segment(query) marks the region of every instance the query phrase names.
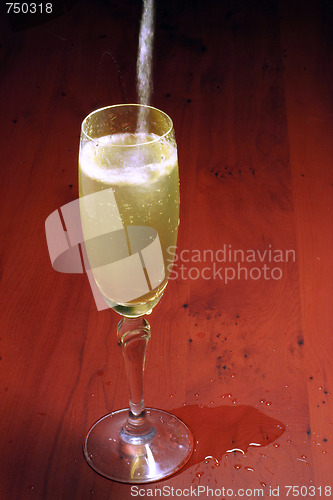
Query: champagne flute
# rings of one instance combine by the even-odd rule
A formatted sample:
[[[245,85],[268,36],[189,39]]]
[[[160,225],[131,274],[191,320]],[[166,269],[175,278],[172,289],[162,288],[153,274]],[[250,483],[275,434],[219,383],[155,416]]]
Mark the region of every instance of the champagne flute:
[[[117,328],[118,339],[122,347],[129,386],[129,408],[113,412],[98,420],[91,428],[86,438],[84,452],[87,462],[95,471],[108,478],[127,483],[142,483],[151,482],[167,477],[180,469],[189,460],[193,447],[193,438],[186,425],[174,416],[161,410],[145,408],[143,394],[143,375],[146,349],[150,336],[150,325],[143,315],[149,314],[160,299],[167,284],[172,264],[177,235],[179,220],[179,186],[177,150],[172,121],[164,112],[149,106],[128,104],[111,106],[94,111],[82,123],[80,145],[79,168],[80,213],[85,245],[85,257],[98,288],[108,305],[122,316]]]

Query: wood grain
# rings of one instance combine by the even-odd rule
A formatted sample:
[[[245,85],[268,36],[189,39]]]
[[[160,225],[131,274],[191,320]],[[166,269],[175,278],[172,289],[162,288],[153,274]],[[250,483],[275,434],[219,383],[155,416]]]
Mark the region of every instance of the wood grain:
[[[183,489],[202,486],[218,489],[260,488],[267,497],[271,488],[280,487],[280,499],[286,493],[285,485],[304,486],[309,499],[313,488],[332,486],[333,447],[332,292],[332,160],[333,156],[332,43],[333,10],[328,0],[195,2],[157,1],[154,65],[154,92],[152,104],[166,111],[173,118],[178,145],[181,183],[181,217],[178,252],[173,276],[161,301],[150,318],[152,333],[146,364],[146,404],[178,413],[192,426],[201,451],[186,470],[165,481],[141,488],[147,494],[163,487]],[[0,56],[2,181],[0,186],[2,243],[0,257],[2,304],[0,320],[1,421],[0,442],[0,500],[132,499],[130,486],[112,482],[97,475],[86,465],[82,452],[83,439],[91,424],[106,413],[127,406],[127,381],[115,330],[119,317],[111,311],[96,311],[86,275],[58,273],[52,269],[45,239],[45,221],[50,213],[78,197],[77,168],[80,123],[91,110],[109,104],[136,101],[135,68],[141,3],[134,2],[78,0],[74,2],[55,2],[56,14],[51,20],[1,17]],[[270,438],[267,446],[249,446],[245,453],[228,451],[231,436],[235,436],[235,448],[257,433],[257,424]],[[282,435],[272,428],[272,422],[281,422]],[[218,460],[202,459],[202,450]]]

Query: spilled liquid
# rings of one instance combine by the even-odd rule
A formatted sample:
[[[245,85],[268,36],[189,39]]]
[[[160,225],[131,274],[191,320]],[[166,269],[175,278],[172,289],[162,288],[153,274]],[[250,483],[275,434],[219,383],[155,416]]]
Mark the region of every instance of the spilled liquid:
[[[188,468],[203,461],[208,457],[218,463],[225,453],[236,451],[245,453],[251,447],[260,447],[268,445],[273,442],[284,433],[285,427],[280,421],[268,416],[256,409],[252,407],[244,405],[237,406],[203,407],[192,405],[174,409],[172,413],[183,421],[190,429],[193,435],[194,441],[194,451],[189,461],[182,470],[183,471]]]

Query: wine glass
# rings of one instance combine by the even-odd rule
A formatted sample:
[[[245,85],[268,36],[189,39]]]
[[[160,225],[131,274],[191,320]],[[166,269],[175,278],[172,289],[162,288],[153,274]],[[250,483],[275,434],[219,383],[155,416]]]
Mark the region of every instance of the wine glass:
[[[95,471],[108,478],[127,483],[146,483],[164,478],[179,470],[189,460],[193,446],[193,439],[190,431],[178,418],[161,410],[145,408],[143,394],[143,374],[146,349],[150,336],[150,325],[143,315],[149,314],[160,299],[167,284],[173,261],[179,221],[179,186],[177,150],[172,121],[165,113],[153,107],[133,104],[111,106],[94,111],[84,119],[81,130],[79,164],[80,211],[86,259],[98,288],[108,305],[122,316],[117,328],[118,339],[124,356],[129,387],[129,408],[113,412],[98,420],[89,431],[84,446],[84,452],[87,462]]]

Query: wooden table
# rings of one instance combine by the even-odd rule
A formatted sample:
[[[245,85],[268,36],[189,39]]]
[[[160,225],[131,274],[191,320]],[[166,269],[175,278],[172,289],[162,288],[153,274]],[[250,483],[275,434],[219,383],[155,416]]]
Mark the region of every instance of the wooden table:
[[[97,311],[86,275],[57,273],[51,265],[45,238],[45,219],[54,211],[78,197],[77,160],[81,120],[93,109],[110,104],[136,101],[135,80],[137,43],[141,2],[129,1],[52,1],[53,13],[1,16],[1,96],[1,336],[0,499],[126,499],[156,495],[180,497],[229,498],[263,496],[317,498],[332,496],[333,443],[332,296],[332,247],[333,72],[332,5],[328,0],[263,1],[159,1],[156,14],[153,104],[172,116],[178,141],[181,184],[181,220],[177,261],[164,297],[151,316],[152,335],[146,365],[146,404],[180,414],[193,430],[197,448],[188,467],[173,478],[137,489],[107,480],[90,470],[82,455],[82,443],[91,423],[106,413],[126,406],[128,393],[123,361],[114,330],[120,316],[109,310]]]

